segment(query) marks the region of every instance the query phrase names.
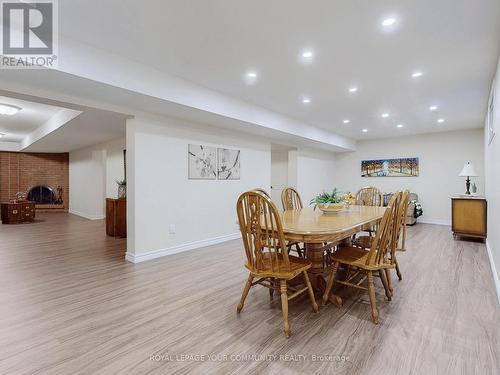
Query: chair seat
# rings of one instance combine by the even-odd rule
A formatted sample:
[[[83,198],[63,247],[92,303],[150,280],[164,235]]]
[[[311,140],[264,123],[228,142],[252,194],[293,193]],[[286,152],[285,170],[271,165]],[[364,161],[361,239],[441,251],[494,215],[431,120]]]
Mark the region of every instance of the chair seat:
[[[336,262],[361,268],[367,270],[375,270],[394,267],[388,261],[383,264],[379,265],[367,265],[367,261],[369,254],[369,252],[362,248],[349,246],[341,247],[336,251],[332,254],[331,259]]]
[[[310,268],[312,263],[309,260],[290,255],[288,255],[290,268],[286,269],[282,254],[278,254],[277,261],[275,258],[271,264],[271,258],[269,253],[263,253],[262,265],[257,272],[251,265],[245,263],[245,267],[256,277],[269,277],[283,279],[291,279]],[[274,271],[271,265],[272,263],[274,266]]]
[[[354,246],[366,249],[370,249],[372,244],[373,237],[369,236],[361,236],[357,237],[353,240],[353,244]]]

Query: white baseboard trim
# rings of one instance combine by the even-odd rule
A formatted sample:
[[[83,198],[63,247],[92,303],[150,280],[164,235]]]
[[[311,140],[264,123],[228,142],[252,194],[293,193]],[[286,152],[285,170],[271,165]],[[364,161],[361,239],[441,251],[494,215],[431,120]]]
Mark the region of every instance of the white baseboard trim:
[[[71,208],[68,212],[71,214],[73,214],[84,218],[90,220],[101,220],[105,218],[105,215],[90,215],[77,211],[71,210]]]
[[[182,252],[198,249],[232,240],[241,238],[241,232],[231,234],[193,242],[174,246],[168,248],[162,249],[136,254],[126,252],[125,257],[126,260],[133,263],[138,263]]]
[[[488,240],[486,240],[486,247],[489,260],[492,273],[496,290],[498,303],[500,304],[500,282],[498,274],[495,263],[493,257],[491,248],[489,244]]]
[[[436,225],[440,225],[451,226],[451,220],[445,219],[441,219],[425,218],[421,218],[421,217],[417,219],[417,223],[432,224]]]

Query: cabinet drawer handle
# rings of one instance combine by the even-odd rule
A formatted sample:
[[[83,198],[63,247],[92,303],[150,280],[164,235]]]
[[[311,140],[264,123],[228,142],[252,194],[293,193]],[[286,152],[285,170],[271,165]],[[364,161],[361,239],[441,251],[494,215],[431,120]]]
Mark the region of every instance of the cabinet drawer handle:
[[[18,210],[13,210],[12,212],[13,214],[17,214],[18,212]]]

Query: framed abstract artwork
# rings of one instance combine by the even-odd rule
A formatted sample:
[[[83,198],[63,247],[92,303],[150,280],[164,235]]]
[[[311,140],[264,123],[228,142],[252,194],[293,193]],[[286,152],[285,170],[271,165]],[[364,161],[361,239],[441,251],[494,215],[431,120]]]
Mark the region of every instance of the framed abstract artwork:
[[[217,174],[219,180],[240,180],[240,150],[235,150],[222,148],[218,148],[218,167]]]
[[[361,165],[361,177],[417,177],[419,174],[419,158],[397,158],[395,159],[362,160]]]
[[[188,144],[188,179],[216,180],[217,175],[217,149],[214,147],[209,147],[201,145]]]

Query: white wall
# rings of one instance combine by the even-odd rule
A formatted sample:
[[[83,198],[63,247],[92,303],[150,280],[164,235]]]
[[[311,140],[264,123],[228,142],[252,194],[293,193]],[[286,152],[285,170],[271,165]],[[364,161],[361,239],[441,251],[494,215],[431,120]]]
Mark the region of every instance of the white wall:
[[[484,194],[484,157],[483,128],[463,131],[437,133],[358,142],[358,149],[354,152],[337,154],[334,184],[342,190],[355,192],[360,188],[368,185],[377,187],[384,192],[389,192],[398,189],[409,189],[419,195],[419,199],[423,206],[424,214],[421,219],[429,222],[449,224],[451,219],[450,196],[465,193],[465,179],[458,176],[465,162],[469,161],[473,163],[476,171],[480,176],[471,180],[478,185],[479,194]],[[361,160],[368,159],[395,158],[398,157],[419,157],[420,177],[361,177]]]
[[[69,161],[69,212],[92,220],[104,218],[105,210],[104,202],[105,186],[105,160],[106,156],[103,150],[82,149],[74,152],[70,152]]]
[[[494,117],[494,126],[496,133],[491,144],[488,145],[488,132],[485,130],[485,155],[486,195],[488,202],[488,233],[487,244],[493,271],[496,277],[495,279],[497,290],[497,294],[500,302],[500,286],[499,282],[500,274],[500,232],[499,228],[500,216],[500,172],[499,168],[500,162],[500,59],[496,70]]]
[[[102,147],[106,152],[106,197],[111,198],[117,198],[118,189],[116,181],[124,179],[124,163],[123,152],[126,148],[126,138],[120,138],[115,140],[98,145],[97,147]]]
[[[127,120],[127,173],[129,178],[128,185],[128,224],[127,259],[136,262],[232,238],[237,238],[239,233],[235,206],[238,196],[244,191],[258,187],[268,188],[270,184],[270,171],[271,159],[270,142],[249,136],[168,118],[146,119]],[[188,144],[201,144],[209,146],[233,148],[241,150],[241,179],[229,181],[209,180],[188,180]],[[171,225],[175,226],[175,233],[170,233]]]
[[[116,180],[122,180],[124,177],[124,170],[123,151],[125,148],[125,138],[121,138],[90,147],[70,152],[69,159],[70,212],[89,219],[101,219],[105,217],[105,197],[117,198],[117,187]]]
[[[304,206],[308,206],[311,199],[318,194],[324,191],[330,191],[336,186],[337,173],[334,153],[305,149],[294,150],[289,152],[289,177],[290,185],[296,187],[301,196]]]

